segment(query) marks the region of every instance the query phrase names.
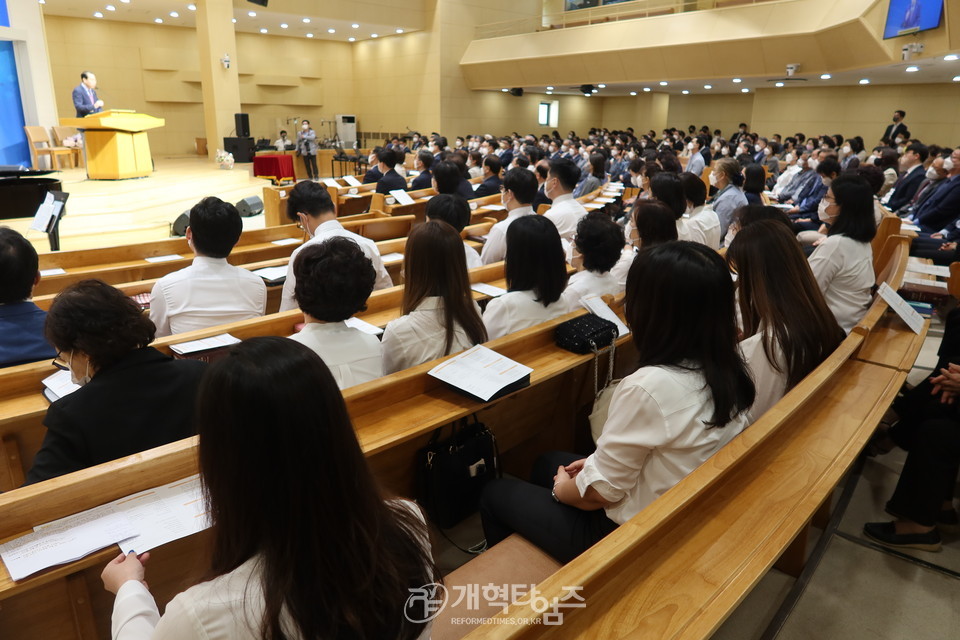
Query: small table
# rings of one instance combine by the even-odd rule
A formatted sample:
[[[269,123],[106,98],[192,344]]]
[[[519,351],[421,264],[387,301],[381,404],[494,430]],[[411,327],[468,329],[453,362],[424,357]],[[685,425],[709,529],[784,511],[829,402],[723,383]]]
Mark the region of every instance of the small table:
[[[253,175],[256,177],[272,179],[277,186],[284,180],[296,181],[296,176],[294,171],[293,156],[282,154],[270,154],[268,155],[258,155],[253,158]]]

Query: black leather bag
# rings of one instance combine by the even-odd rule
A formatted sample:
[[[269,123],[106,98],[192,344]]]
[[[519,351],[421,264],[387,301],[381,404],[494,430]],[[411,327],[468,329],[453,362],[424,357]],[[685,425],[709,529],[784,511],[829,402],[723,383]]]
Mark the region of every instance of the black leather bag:
[[[580,354],[596,353],[614,344],[618,334],[617,326],[612,322],[591,313],[567,321],[557,326],[555,330],[555,343],[560,347],[569,351]]]
[[[448,438],[441,440],[442,427],[436,430],[427,446],[418,452],[418,500],[437,527],[446,528],[454,526],[478,509],[481,491],[490,480],[500,476],[499,457],[495,436],[474,416],[471,423],[467,418],[452,424],[453,432]]]

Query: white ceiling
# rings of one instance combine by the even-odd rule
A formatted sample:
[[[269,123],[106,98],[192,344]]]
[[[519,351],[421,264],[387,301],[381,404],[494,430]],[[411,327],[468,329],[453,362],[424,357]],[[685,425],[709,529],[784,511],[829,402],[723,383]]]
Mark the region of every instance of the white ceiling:
[[[324,18],[319,15],[320,2],[310,3],[316,7],[311,13],[299,14],[280,13],[248,2],[234,7],[235,29],[239,32],[256,33],[265,28],[268,35],[280,35],[306,38],[309,32],[313,38],[347,42],[352,37],[358,41],[371,39],[375,33],[379,37],[397,35],[398,28],[406,32],[416,29],[414,24],[384,24],[364,19],[359,14],[355,21]],[[145,23],[155,23],[156,19],[162,19],[162,24],[195,28],[195,10],[189,9],[189,0],[102,0],[41,0],[45,14],[71,17]],[[170,16],[171,12],[177,12],[177,17]],[[250,17],[248,12],[254,12],[256,16]],[[330,34],[328,29],[334,29],[336,33]],[[304,18],[309,18],[309,23],[302,22]],[[114,7],[112,11],[107,9],[108,5]],[[102,18],[94,16],[98,11]],[[358,24],[359,28],[353,28],[352,24]]]

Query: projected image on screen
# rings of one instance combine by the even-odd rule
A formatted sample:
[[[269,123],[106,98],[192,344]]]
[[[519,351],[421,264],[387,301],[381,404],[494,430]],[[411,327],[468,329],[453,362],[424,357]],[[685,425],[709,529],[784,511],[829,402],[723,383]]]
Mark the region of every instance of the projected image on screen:
[[[884,34],[885,39],[901,36],[938,28],[940,24],[943,8],[943,0],[890,0]]]

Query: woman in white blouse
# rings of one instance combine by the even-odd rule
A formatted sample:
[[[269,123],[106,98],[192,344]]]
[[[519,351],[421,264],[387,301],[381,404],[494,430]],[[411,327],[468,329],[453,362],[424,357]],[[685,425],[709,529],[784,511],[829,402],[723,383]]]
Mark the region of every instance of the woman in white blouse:
[[[401,311],[403,315],[387,324],[382,339],[384,374],[389,374],[458,352],[486,341],[487,336],[477,303],[473,300],[467,271],[463,244],[458,232],[451,225],[439,220],[430,220],[412,229],[406,244],[404,263],[405,280]]]
[[[747,411],[754,399],[755,388],[737,346],[732,279],[722,258],[714,251],[698,243],[676,241],[642,250],[634,261],[627,281],[625,312],[639,357],[638,369],[620,382],[611,401],[608,417],[594,453],[587,457],[556,452],[542,456],[536,463],[531,483],[509,479],[497,480],[487,486],[481,500],[482,522],[489,546],[516,531],[562,562],[567,562],[637,514],[739,434],[747,424]]]
[[[873,203],[873,190],[865,179],[859,176],[844,174],[835,179],[820,203],[819,212],[820,220],[829,226],[827,236],[809,257],[809,264],[828,305],[844,332],[848,333],[863,317],[872,299],[872,288],[875,284],[871,241],[876,233]]]
[[[570,307],[562,295],[568,280],[564,250],[556,227],[548,218],[533,215],[516,218],[508,228],[506,240],[505,274],[509,292],[491,300],[484,311],[483,319],[490,340],[547,321],[570,311]]]
[[[226,357],[208,367],[198,393],[199,470],[211,523],[212,555],[205,579],[173,598],[162,617],[145,581],[144,564],[150,554],[118,556],[101,573],[106,589],[116,594],[112,617],[112,637],[116,640],[152,639],[159,640],[364,637],[413,640],[429,638],[429,624],[411,622],[429,616],[410,595],[410,589],[441,580],[429,550],[426,526],[417,507],[408,501],[386,500],[370,472],[335,381],[321,359],[308,348],[282,337],[259,337],[234,346]],[[376,588],[371,588],[371,576],[376,576]]]
[[[582,297],[594,295],[618,295],[624,291],[624,286],[619,283],[616,275],[610,271],[620,259],[623,246],[621,227],[602,211],[592,211],[578,221],[574,243],[582,259],[583,270],[571,276],[563,295],[570,309],[578,309]]]
[[[377,276],[372,264],[354,240],[335,236],[320,243],[304,246],[295,259],[294,266],[296,281],[294,296],[304,316],[305,325],[301,331],[289,337],[312,349],[321,357],[342,389],[375,379],[382,375],[381,343],[378,338],[347,325],[345,321],[358,312],[366,309],[366,302],[373,288]]]
[[[756,420],[832,353],[845,336],[827,305],[789,225],[775,220],[758,220],[742,227],[727,249],[726,258],[731,270],[738,274],[737,286],[742,338],[740,348],[751,371],[756,388],[756,398],[750,412],[750,422]]]

